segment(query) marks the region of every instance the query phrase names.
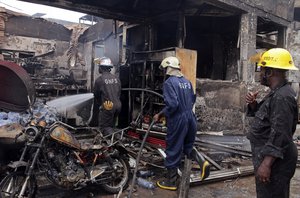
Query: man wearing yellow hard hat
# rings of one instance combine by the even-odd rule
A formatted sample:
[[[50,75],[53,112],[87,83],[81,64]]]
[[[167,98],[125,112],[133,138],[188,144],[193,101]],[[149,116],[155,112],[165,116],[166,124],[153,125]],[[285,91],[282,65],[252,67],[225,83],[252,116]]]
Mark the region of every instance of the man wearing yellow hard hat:
[[[287,82],[285,73],[289,70],[299,70],[295,66],[291,55],[286,49],[278,48],[273,48],[263,53],[257,61],[257,66],[261,68],[260,73],[260,83],[270,88],[270,93],[261,101],[257,103],[256,98],[258,92],[254,93],[250,92],[246,94],[246,101],[248,105],[248,116],[254,116],[250,131],[247,136],[251,143],[252,156],[256,180],[256,192],[258,198],[289,198],[290,181],[294,174],[297,161],[297,149],[293,141],[293,135],[295,131],[298,119],[298,106],[295,98],[296,94]]]

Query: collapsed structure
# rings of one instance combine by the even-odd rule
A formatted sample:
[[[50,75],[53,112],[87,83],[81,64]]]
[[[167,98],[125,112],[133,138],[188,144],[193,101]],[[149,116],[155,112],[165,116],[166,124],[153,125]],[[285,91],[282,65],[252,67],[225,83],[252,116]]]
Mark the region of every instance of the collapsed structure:
[[[115,65],[130,65],[133,70],[139,70],[138,68],[135,54],[160,51],[168,51],[167,48],[176,47],[195,50],[197,54],[195,67],[197,82],[197,98],[196,112],[199,122],[198,129],[202,131],[221,131],[231,133],[244,134],[247,123],[244,117],[244,96],[248,89],[252,89],[252,84],[256,82],[253,64],[249,62],[249,58],[259,50],[275,47],[282,47],[290,49],[293,55],[297,55],[297,23],[293,21],[294,5],[299,5],[297,1],[271,0],[266,1],[250,0],[245,1],[235,0],[219,0],[215,1],[207,0],[198,1],[194,0],[160,1],[117,1],[83,2],[79,0],[47,1],[25,0],[29,2],[50,5],[82,12],[116,20],[108,22],[105,20],[88,29],[79,39],[78,46],[82,45],[83,49],[82,53],[87,73],[87,89],[91,90],[96,74],[92,60],[95,56],[104,55],[112,58]],[[136,71],[145,76],[140,84],[144,83],[142,88],[147,88],[148,76],[154,75],[155,69],[149,73],[146,66],[145,70]],[[128,70],[120,74],[125,88],[132,77],[128,76]],[[291,73],[288,78],[298,87],[298,75]],[[109,26],[110,34],[103,34],[105,23]],[[142,59],[147,60],[147,53]],[[95,28],[101,24],[102,28]],[[154,84],[154,88],[160,86]],[[295,63],[299,62],[296,57]],[[153,67],[158,66],[155,62]]]
[[[199,131],[221,131],[225,134],[245,134],[247,127],[247,121],[244,116],[245,110],[244,96],[247,91],[252,89],[257,81],[253,63],[249,63],[249,58],[258,51],[274,47],[282,47],[287,48],[296,56],[298,52],[298,37],[297,22],[293,22],[293,17],[294,1],[272,0],[262,2],[257,0],[219,0],[215,1],[207,0],[198,1],[194,0],[179,1],[114,1],[86,2],[78,0],[48,1],[25,0],[34,3],[40,3],[74,10],[111,19],[101,19],[94,25],[88,28],[80,26],[70,30],[58,24],[39,19],[3,12],[3,42],[0,46],[5,60],[12,60],[24,66],[32,76],[36,83],[37,91],[43,95],[43,85],[51,85],[46,90],[46,95],[57,95],[72,93],[92,92],[94,81],[97,77],[97,69],[93,62],[94,58],[104,56],[110,57],[117,66],[117,71],[122,81],[123,91],[122,97],[123,109],[119,121],[119,127],[132,126],[136,131],[130,131],[130,135],[138,137],[137,131],[144,133],[150,122],[152,116],[162,108],[163,102],[161,95],[162,87],[165,77],[158,68],[161,60],[170,55],[176,55],[183,63],[183,72],[195,85],[197,96],[196,111]],[[251,157],[251,153],[241,149],[235,149],[227,146],[197,141],[196,146],[212,148],[220,147],[237,155]],[[164,120],[154,126],[155,135],[162,136],[166,130]],[[298,87],[299,79],[297,73],[290,73],[289,81]],[[165,146],[163,141],[149,138],[150,142],[161,146]],[[211,162],[218,171],[223,168],[212,160]],[[36,22],[40,22],[36,29],[27,28]],[[51,74],[50,80],[45,82],[46,77],[41,74]],[[25,27],[21,31],[17,27]],[[300,63],[296,57],[295,62]]]

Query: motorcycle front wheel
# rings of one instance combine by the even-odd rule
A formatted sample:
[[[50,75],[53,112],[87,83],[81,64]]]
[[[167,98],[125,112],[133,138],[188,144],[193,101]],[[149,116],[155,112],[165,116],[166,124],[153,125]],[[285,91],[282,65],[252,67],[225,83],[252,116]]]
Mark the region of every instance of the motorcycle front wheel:
[[[19,197],[19,194],[24,183],[26,179],[26,174],[25,176],[24,172],[13,172],[9,174],[1,181],[0,186],[0,198],[12,198]],[[36,194],[37,187],[37,183],[35,177],[31,177],[28,181],[27,187],[26,189],[23,197],[26,198],[34,198]]]
[[[103,184],[101,185],[104,190],[110,193],[114,193],[113,194],[117,193],[122,189],[123,192],[128,186],[129,179],[129,175],[130,169],[128,161],[122,158],[114,158],[113,169],[114,167],[113,176],[112,174],[113,180],[109,183]]]

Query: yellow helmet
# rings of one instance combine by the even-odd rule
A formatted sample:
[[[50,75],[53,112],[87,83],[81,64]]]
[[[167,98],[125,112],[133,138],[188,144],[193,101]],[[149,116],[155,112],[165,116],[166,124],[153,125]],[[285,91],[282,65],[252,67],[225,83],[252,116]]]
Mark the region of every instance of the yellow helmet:
[[[273,48],[263,53],[259,60],[257,64],[257,66],[267,67],[280,69],[289,70],[298,70],[297,66],[296,68],[295,66],[291,55],[286,49],[280,48]]]
[[[164,61],[161,62],[161,66],[162,68],[171,67],[176,69],[180,69],[180,63],[178,59],[178,58],[171,56],[169,57],[168,57],[162,60]]]

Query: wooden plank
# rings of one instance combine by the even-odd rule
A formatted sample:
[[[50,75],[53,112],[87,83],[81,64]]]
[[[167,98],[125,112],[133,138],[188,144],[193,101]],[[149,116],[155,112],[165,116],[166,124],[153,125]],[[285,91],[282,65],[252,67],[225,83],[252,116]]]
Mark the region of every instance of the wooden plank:
[[[189,193],[190,178],[191,170],[191,160],[189,160],[185,155],[184,168],[182,175],[181,182],[179,188],[179,198],[187,198]]]
[[[196,88],[196,78],[197,60],[197,51],[193,50],[186,49],[182,48],[176,48],[176,57],[180,60],[181,66],[181,71],[186,78],[191,81],[191,82],[195,91]]]

